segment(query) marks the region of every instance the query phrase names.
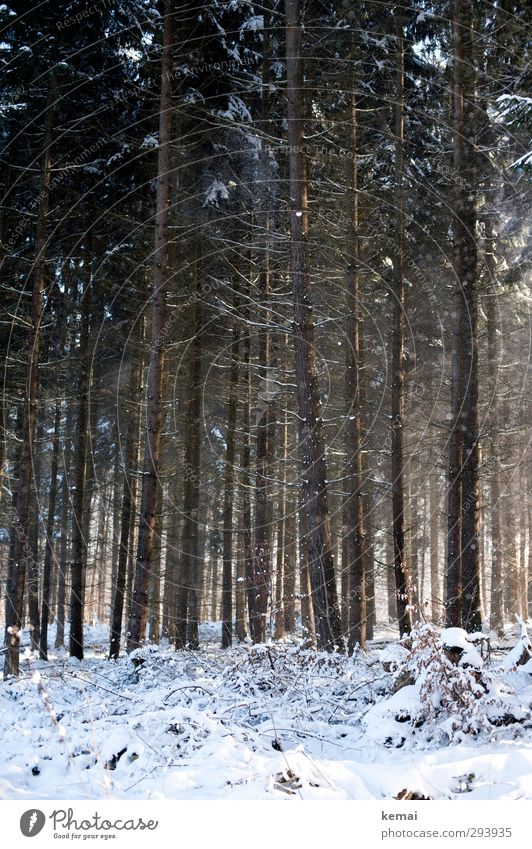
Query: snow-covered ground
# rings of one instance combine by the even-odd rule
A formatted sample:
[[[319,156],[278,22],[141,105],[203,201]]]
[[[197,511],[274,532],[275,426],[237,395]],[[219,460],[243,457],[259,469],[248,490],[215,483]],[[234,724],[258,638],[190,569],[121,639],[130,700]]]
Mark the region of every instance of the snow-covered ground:
[[[393,672],[385,672],[378,649],[354,658],[310,652],[293,643],[251,647],[246,645],[221,652],[216,625],[202,627],[202,646],[199,651],[177,653],[167,647],[148,647],[116,662],[106,661],[107,633],[99,627],[86,631],[86,658],[81,664],[60,653],[45,664],[27,654],[19,681],[0,682],[0,797],[6,799],[287,799],[392,799],[405,790],[433,799],[532,799],[532,676],[528,668],[506,671],[498,681],[492,709],[494,724],[475,733],[454,735],[450,744],[437,723],[430,734],[415,718],[419,705],[419,685],[407,686],[392,695]],[[507,724],[500,704],[521,718]]]

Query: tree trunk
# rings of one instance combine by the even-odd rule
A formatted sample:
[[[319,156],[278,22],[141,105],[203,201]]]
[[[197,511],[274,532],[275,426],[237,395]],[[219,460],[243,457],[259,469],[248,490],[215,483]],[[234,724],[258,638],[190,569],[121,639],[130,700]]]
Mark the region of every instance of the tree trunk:
[[[275,593],[275,622],[274,633],[275,639],[280,639],[284,636],[285,620],[284,612],[286,545],[286,509],[287,505],[286,492],[286,482],[288,454],[288,420],[285,413],[285,420],[282,427],[281,458],[282,468],[279,476],[282,481],[279,494],[278,503],[276,572]]]
[[[259,276],[259,297],[265,327],[258,334],[258,362],[260,386],[256,417],[257,434],[256,443],[255,537],[255,544],[253,564],[253,604],[250,610],[250,629],[253,642],[257,643],[265,641],[267,609],[271,582],[271,536],[268,479],[270,475],[269,464],[271,453],[269,442],[271,432],[270,425],[271,408],[268,396],[271,374],[270,334],[267,327],[269,319],[270,267],[269,153],[265,140],[262,140],[259,160],[261,208],[259,218],[262,242]],[[261,97],[261,128],[264,133],[269,118],[270,88],[270,16],[267,4],[264,8],[264,30]]]
[[[180,528],[178,505],[182,502],[182,478],[176,474],[171,491],[171,503],[173,509],[168,519],[164,588],[163,595],[163,616],[162,629],[163,635],[167,637],[170,643],[174,645],[177,634],[177,609],[178,575],[180,536],[179,532]]]
[[[121,503],[120,532],[118,551],[118,562],[116,570],[116,582],[114,591],[112,608],[109,659],[118,659],[120,651],[128,557],[130,553],[130,540],[131,526],[134,520],[133,488],[134,484],[132,476],[138,454],[138,444],[140,412],[137,400],[142,382],[142,359],[141,348],[144,337],[144,316],[138,319],[138,338],[136,347],[132,355],[128,392],[129,408],[128,414],[123,473],[123,485]]]
[[[148,405],[146,426],[139,528],[134,588],[127,644],[128,652],[140,646],[145,638],[148,610],[148,593],[150,583],[160,454],[165,356],[165,322],[168,281],[168,256],[169,174],[171,161],[170,146],[172,103],[171,97],[172,81],[173,20],[174,12],[173,0],[165,0],[159,119],[159,139],[157,175],[156,218],[153,280],[150,363],[147,384]]]
[[[486,264],[490,289],[485,298],[486,324],[488,355],[488,373],[490,416],[490,467],[489,488],[491,507],[490,513],[491,537],[491,579],[490,626],[498,635],[502,636],[504,619],[503,579],[503,558],[500,481],[501,477],[500,451],[498,387],[500,370],[502,364],[501,355],[500,337],[497,326],[495,305],[496,291],[496,275],[494,234],[491,216],[487,216],[485,227],[485,250]]]
[[[299,0],[286,0],[286,57],[287,65],[290,221],[290,264],[294,309],[295,373],[298,399],[303,488],[303,506],[307,526],[306,543],[317,643],[319,649],[333,650],[336,645],[343,650],[343,645],[332,554],[327,499],[327,477],[316,363],[314,328],[310,298],[310,283],[307,236],[308,222],[307,195],[307,180],[305,164],[303,125],[303,68],[301,52],[301,29]]]
[[[302,638],[305,645],[312,647],[316,646],[316,637],[312,604],[312,598],[310,576],[308,562],[308,547],[306,541],[307,534],[306,515],[304,510],[300,507],[299,515],[298,536],[299,559],[300,599],[300,609]]]
[[[154,527],[154,536],[152,558],[151,580],[150,589],[150,602],[148,624],[149,639],[150,643],[158,645],[160,638],[160,613],[161,591],[161,558],[163,526],[162,516],[163,508],[163,489],[159,480],[158,482],[156,508],[156,514],[159,520]]]
[[[458,396],[463,402],[463,411],[452,409],[453,417],[459,419],[461,432],[461,469],[458,476],[461,488],[460,511],[459,515],[462,610],[461,622],[453,622],[471,632],[481,629],[479,539],[479,465],[478,412],[478,335],[476,221],[475,202],[476,181],[474,135],[475,88],[471,0],[454,0],[453,39],[454,61],[454,128],[455,210],[453,233],[456,286],[458,290],[460,310],[459,329],[461,336],[458,385]],[[452,381],[458,378],[453,372]]]
[[[235,481],[235,438],[237,411],[237,402],[239,363],[239,333],[238,320],[235,314],[233,322],[227,423],[224,490],[223,521],[222,606],[222,648],[227,648],[232,645],[233,595],[233,509]]]
[[[56,520],[57,484],[59,455],[59,443],[61,420],[61,412],[62,404],[59,397],[55,402],[54,425],[52,443],[52,453],[50,467],[50,476],[48,510],[46,528],[46,537],[43,573],[41,619],[39,652],[41,659],[48,660],[48,628],[50,616],[50,598],[52,562],[54,548],[53,541],[53,536]]]
[[[84,531],[84,518],[86,507],[87,456],[89,419],[89,392],[91,364],[89,360],[90,309],[91,303],[91,242],[89,237],[82,270],[81,315],[80,338],[78,354],[79,370],[77,393],[78,403],[76,429],[75,467],[74,476],[75,486],[72,502],[73,512],[72,531],[70,620],[70,633],[69,648],[70,656],[83,660],[83,626],[87,537]]]
[[[347,554],[349,569],[349,616],[348,649],[352,654],[357,644],[364,650],[366,645],[366,579],[365,572],[366,560],[364,518],[364,506],[362,486],[362,448],[360,368],[360,291],[359,266],[359,205],[357,149],[358,142],[356,80],[352,71],[350,86],[350,148],[353,156],[348,162],[348,176],[350,203],[349,258],[346,287],[346,338],[347,342],[345,392],[346,410],[347,462],[346,467],[348,483],[347,534]]]
[[[39,551],[39,501],[41,477],[43,443],[44,421],[40,420],[38,426],[33,455],[33,470],[30,498],[29,521],[29,538],[32,555],[28,562],[27,575],[27,584],[26,588],[28,609],[28,620],[30,635],[30,646],[32,651],[38,651],[40,640],[39,580],[39,564],[40,560]]]
[[[374,629],[376,625],[376,598],[375,575],[375,559],[374,532],[372,526],[372,517],[373,513],[371,492],[364,495],[364,506],[366,534],[365,557],[366,557],[365,570],[366,617],[366,640],[374,640]],[[366,482],[364,485],[367,486],[367,479],[364,468],[363,469],[363,478]]]
[[[284,600],[283,604],[284,614],[284,630],[286,634],[291,634],[295,632],[296,622],[296,544],[296,513],[292,497],[288,497],[286,505],[285,534],[285,554],[284,577]]]
[[[184,521],[182,547],[182,574],[187,592],[188,616],[186,607],[178,610],[178,632],[180,636],[178,648],[183,648],[182,641],[183,636],[190,647],[196,650],[199,646],[199,636],[198,632],[201,579],[203,564],[200,557],[199,544],[200,456],[201,443],[200,439],[201,403],[201,343],[201,304],[196,284],[196,297],[194,305],[193,331],[194,337],[190,347],[188,364],[187,417],[185,432],[185,473],[183,509]],[[199,272],[196,266],[196,278]]]
[[[429,492],[429,531],[430,563],[431,603],[431,618],[434,623],[439,623],[442,611],[439,572],[439,516],[440,510],[439,503],[437,470],[434,459],[430,475]]]
[[[239,573],[236,579],[243,578],[240,589],[244,589],[243,597],[238,595],[239,587],[237,587],[237,638],[241,641],[247,637],[246,612],[247,608],[247,619],[251,631],[251,606],[254,602],[253,593],[253,567],[251,501],[250,435],[251,383],[250,360],[250,333],[249,329],[244,329],[244,335],[242,341],[242,373],[243,377],[241,394],[243,401],[241,429],[242,435],[240,462],[241,469],[240,490],[240,500],[242,515],[241,537],[242,543],[241,555],[239,559]],[[212,565],[213,573],[216,568],[216,558],[213,553]],[[245,319],[249,313],[246,305],[242,312]]]
[[[61,503],[61,533],[59,551],[57,597],[57,623],[54,647],[61,649],[64,645],[64,631],[68,566],[69,561],[68,526],[70,502],[69,477],[71,462],[72,445],[71,434],[73,430],[73,404],[66,401],[66,417],[64,435],[64,446],[62,474]]]
[[[35,237],[35,259],[33,272],[32,319],[31,347],[23,419],[16,509],[14,547],[6,595],[6,625],[8,634],[3,678],[19,675],[19,657],[20,631],[26,572],[31,552],[28,538],[32,459],[38,386],[38,376],[42,309],[45,280],[45,259],[47,224],[50,197],[51,155],[56,97],[56,86],[55,75],[52,71],[49,77],[43,147],[42,182]]]
[[[392,525],[393,543],[393,557],[395,578],[398,622],[400,635],[411,632],[410,592],[408,568],[406,560],[405,548],[404,509],[404,366],[403,362],[405,305],[404,268],[404,118],[405,111],[404,96],[404,55],[403,16],[400,10],[396,15],[396,94],[395,117],[395,249],[393,259],[393,331],[392,354],[391,422]]]

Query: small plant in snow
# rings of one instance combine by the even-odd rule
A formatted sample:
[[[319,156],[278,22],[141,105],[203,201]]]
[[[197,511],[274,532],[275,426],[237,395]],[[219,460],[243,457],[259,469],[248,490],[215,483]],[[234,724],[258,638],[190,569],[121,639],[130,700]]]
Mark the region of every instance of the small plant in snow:
[[[438,729],[451,740],[457,735],[475,733],[490,726],[479,701],[486,692],[481,680],[482,659],[472,644],[468,642],[466,632],[459,629],[449,629],[440,635],[432,624],[425,624],[415,628],[410,637],[411,645],[404,664],[418,687],[421,710],[415,720],[417,724],[424,724],[432,731]]]

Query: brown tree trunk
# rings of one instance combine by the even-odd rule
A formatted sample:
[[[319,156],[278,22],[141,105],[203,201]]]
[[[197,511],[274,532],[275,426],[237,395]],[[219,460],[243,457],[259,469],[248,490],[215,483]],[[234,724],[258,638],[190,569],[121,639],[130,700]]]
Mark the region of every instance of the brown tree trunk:
[[[250,609],[250,629],[253,642],[264,642],[266,634],[266,620],[271,581],[271,536],[268,479],[270,475],[269,463],[271,452],[269,441],[271,432],[270,423],[271,408],[268,393],[271,376],[271,364],[270,335],[267,325],[269,320],[270,266],[269,154],[267,144],[262,140],[259,163],[260,168],[261,206],[258,224],[261,230],[261,262],[259,274],[259,295],[265,327],[258,332],[258,365],[260,386],[256,417],[257,434],[256,439],[255,537],[255,543],[253,563],[253,603]],[[264,9],[264,29],[261,98],[261,128],[264,132],[270,117],[270,15],[267,3]]]
[[[434,464],[431,470],[429,488],[429,531],[430,565],[431,603],[431,618],[434,623],[439,623],[442,611],[442,598],[440,586],[439,569],[439,516],[440,510],[439,503],[437,470],[434,459]]]
[[[66,401],[66,419],[63,439],[64,443],[62,474],[61,503],[61,533],[59,547],[57,594],[56,633],[54,648],[60,648],[64,647],[64,634],[67,581],[69,558],[68,526],[70,502],[70,495],[69,478],[71,462],[72,445],[71,434],[73,430],[73,404]]]
[[[489,488],[490,497],[491,565],[490,627],[499,635],[503,635],[504,611],[503,588],[503,558],[500,481],[501,477],[499,438],[499,417],[498,386],[500,378],[501,358],[501,349],[496,317],[496,274],[494,233],[491,217],[487,216],[485,227],[485,256],[490,289],[485,298],[486,324],[488,355],[488,370],[490,421],[490,465]]]
[[[83,660],[83,627],[87,539],[84,523],[87,508],[86,498],[87,460],[89,417],[89,392],[91,364],[89,360],[90,308],[91,304],[91,240],[87,242],[82,272],[81,313],[80,338],[78,354],[79,372],[77,390],[77,414],[75,448],[74,493],[72,499],[73,516],[72,525],[70,623],[69,653],[73,657]]]
[[[226,441],[223,518],[222,607],[222,649],[232,646],[233,626],[233,507],[235,492],[235,437],[237,413],[237,401],[239,366],[239,341],[240,333],[238,325],[238,319],[235,314],[232,332],[231,356]]]
[[[161,561],[163,526],[162,514],[163,510],[163,488],[159,480],[158,482],[156,508],[156,513],[158,520],[154,527],[154,535],[152,555],[152,563],[150,589],[150,601],[148,621],[148,630],[150,643],[158,645],[160,638],[160,613],[161,591]]]
[[[202,565],[199,552],[200,457],[201,383],[201,304],[196,281],[196,294],[192,324],[194,337],[189,349],[186,407],[185,444],[184,468],[185,472],[183,506],[183,533],[179,591],[178,596],[176,648],[183,649],[187,643],[192,648],[199,648],[198,626],[199,622],[199,603]],[[195,268],[196,280],[198,276],[198,267]]]
[[[358,140],[356,86],[355,76],[352,71],[350,86],[350,148],[353,156],[348,162],[348,178],[350,201],[349,261],[346,285],[346,338],[347,342],[345,390],[346,412],[347,462],[346,466],[348,486],[347,529],[347,554],[349,569],[349,618],[348,649],[351,654],[357,644],[364,650],[366,645],[366,600],[365,573],[366,561],[363,494],[362,487],[362,447],[360,369],[360,291],[359,268],[359,204],[357,150]]]
[[[397,616],[397,598],[394,566],[393,545],[393,537],[391,533],[385,533],[384,551],[386,574],[387,596],[388,621],[391,622],[395,620]]]
[[[393,331],[392,354],[391,421],[392,530],[393,538],[393,557],[395,578],[398,622],[400,635],[411,632],[410,592],[408,566],[406,561],[404,519],[405,512],[404,489],[404,366],[403,362],[405,309],[404,265],[404,118],[405,111],[404,96],[404,54],[403,15],[400,10],[396,15],[396,95],[395,118],[395,249],[393,259]]]
[[[140,646],[145,638],[148,610],[148,595],[150,583],[160,454],[165,358],[165,322],[168,281],[168,255],[169,175],[171,160],[171,148],[170,144],[172,105],[171,96],[174,4],[172,0],[165,0],[159,117],[159,141],[157,171],[156,219],[153,281],[150,360],[147,384],[148,405],[146,426],[139,527],[134,588],[127,644],[128,652]]]
[[[28,620],[30,635],[30,646],[32,651],[38,651],[40,640],[39,578],[40,547],[39,542],[39,503],[41,476],[44,426],[44,421],[40,420],[38,425],[33,454],[33,469],[30,498],[29,521],[29,538],[32,555],[28,562],[26,588],[28,611]]]
[[[299,556],[300,604],[301,625],[302,637],[304,644],[312,647],[316,645],[316,637],[312,604],[312,597],[309,568],[308,563],[308,547],[306,541],[307,532],[306,517],[304,510],[300,508],[299,516],[298,537]]]
[[[314,328],[310,298],[310,281],[307,236],[308,225],[307,184],[304,149],[303,116],[303,67],[301,51],[302,22],[300,18],[299,0],[286,0],[286,57],[287,65],[290,222],[290,263],[294,309],[294,331],[295,367],[299,414],[301,463],[303,490],[303,509],[306,519],[306,544],[317,644],[319,649],[333,650],[336,646],[343,650],[343,644],[332,555],[327,498],[327,477],[316,363]]]
[[[250,611],[254,601],[253,594],[253,561],[252,538],[251,498],[250,437],[251,383],[250,360],[250,331],[245,328],[242,343],[242,354],[241,358],[243,379],[241,393],[243,402],[241,427],[242,431],[242,436],[240,462],[241,469],[240,490],[240,501],[242,514],[241,537],[242,542],[239,560],[239,572],[236,582],[241,584],[237,589],[237,637],[240,642],[246,638],[248,629],[247,622],[251,630],[251,622]],[[212,558],[213,574],[213,593],[215,592],[214,585],[214,571],[216,567],[216,556],[213,552]],[[243,318],[248,317],[247,305],[243,311]],[[244,593],[239,592],[243,589]]]
[[[373,640],[377,617],[376,612],[375,560],[374,532],[372,525],[372,518],[373,514],[371,494],[369,492],[364,495],[364,505],[366,536],[365,555],[366,559],[365,568],[366,619],[366,640]],[[363,486],[367,486],[367,479],[363,470],[364,479],[366,482]]]
[[[134,489],[133,472],[138,455],[138,444],[140,412],[138,398],[142,381],[142,359],[141,348],[144,337],[144,317],[140,316],[136,327],[139,337],[131,361],[128,394],[129,408],[127,416],[127,429],[125,437],[125,449],[123,471],[123,485],[121,503],[120,530],[116,576],[111,615],[111,625],[109,659],[118,659],[120,651],[128,559],[130,555],[130,536],[134,515],[133,493]]]
[[[4,678],[19,675],[19,657],[20,631],[26,572],[29,559],[32,555],[28,537],[29,525],[29,511],[36,404],[37,400],[42,309],[45,280],[45,256],[48,212],[50,197],[51,155],[56,97],[56,86],[55,75],[52,71],[49,78],[43,146],[42,184],[35,236],[35,259],[33,273],[32,320],[32,335],[22,430],[16,509],[14,547],[6,595],[6,615],[7,643],[4,668]]]
[[[286,540],[286,509],[287,505],[286,492],[286,482],[288,454],[288,420],[285,413],[285,420],[282,427],[282,438],[280,447],[282,468],[279,477],[281,482],[278,500],[277,543],[276,566],[275,599],[275,618],[274,633],[275,639],[280,639],[284,636],[285,622],[284,610],[285,586]]]
[[[463,411],[452,409],[453,417],[459,419],[461,431],[461,466],[459,477],[461,492],[459,516],[462,611],[461,622],[452,622],[474,632],[481,629],[479,538],[479,449],[478,426],[478,331],[476,223],[475,201],[476,181],[474,139],[475,87],[471,0],[454,0],[453,39],[454,63],[454,126],[455,212],[453,233],[456,285],[458,289],[460,310],[459,329],[461,334],[460,355],[458,363],[459,377],[452,373],[452,381],[458,379],[459,390],[457,394],[462,399]]]
[[[285,555],[284,578],[284,600],[283,604],[284,614],[284,630],[286,634],[291,634],[295,632],[296,622],[296,514],[294,507],[293,499],[290,496],[287,500],[285,526]]]
[[[45,553],[43,571],[41,615],[40,638],[39,651],[41,659],[48,660],[48,628],[50,616],[50,599],[52,564],[54,547],[53,542],[53,534],[56,522],[57,483],[59,455],[59,443],[61,420],[61,410],[62,406],[61,399],[57,398],[55,405],[54,421],[52,443],[52,453],[50,467],[50,477],[48,509],[46,527],[46,534]]]
[[[241,513],[238,535],[239,543],[236,560],[235,608],[235,617],[236,635],[238,642],[243,642],[247,637],[247,630],[246,613],[247,609],[246,598],[246,533],[244,529],[244,518]],[[242,492],[240,492],[240,503],[242,503]]]
[[[164,636],[168,637],[169,642],[174,644],[177,634],[177,602],[180,535],[179,511],[177,507],[182,502],[182,477],[175,475],[172,490],[172,511],[168,520],[167,538],[163,600],[163,614],[162,631]]]

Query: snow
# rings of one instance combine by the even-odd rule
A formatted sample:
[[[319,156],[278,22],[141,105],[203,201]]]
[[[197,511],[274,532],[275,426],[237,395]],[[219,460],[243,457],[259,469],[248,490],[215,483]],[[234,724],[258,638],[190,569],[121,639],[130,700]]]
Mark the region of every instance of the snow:
[[[264,29],[264,15],[258,15],[250,18],[243,23],[240,28],[240,38],[245,31],[259,32]]]
[[[206,193],[205,200],[203,205],[204,207],[209,205],[218,206],[219,200],[227,200],[229,197],[229,193],[227,188],[224,183],[217,179],[215,179]]]
[[[106,660],[108,633],[98,625],[86,629],[86,659],[72,664],[62,649],[46,664],[30,653],[21,660],[21,678],[0,683],[0,733],[4,744],[0,756],[0,799],[193,799],[308,800],[391,799],[405,788],[434,799],[532,799],[532,679],[528,667],[493,672],[485,700],[496,723],[488,732],[461,735],[460,743],[445,745],[415,721],[420,709],[421,678],[393,693],[394,667],[405,662],[405,649],[397,643],[379,644],[353,657],[305,650],[297,640],[256,646],[245,644],[224,652],[219,648],[220,626],[209,623],[201,626],[201,650],[177,653],[167,646],[148,646],[115,662]],[[502,707],[514,716],[511,724],[498,723]]]
[[[473,644],[471,640],[484,638],[485,635],[481,634],[468,635],[466,631],[460,628],[448,628],[441,632],[440,639],[444,647],[448,649],[456,648],[461,649],[463,653],[460,659],[460,665],[473,667],[477,669],[481,669],[483,665],[483,661],[479,653]]]

